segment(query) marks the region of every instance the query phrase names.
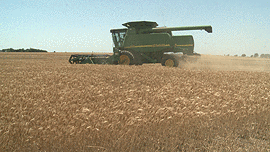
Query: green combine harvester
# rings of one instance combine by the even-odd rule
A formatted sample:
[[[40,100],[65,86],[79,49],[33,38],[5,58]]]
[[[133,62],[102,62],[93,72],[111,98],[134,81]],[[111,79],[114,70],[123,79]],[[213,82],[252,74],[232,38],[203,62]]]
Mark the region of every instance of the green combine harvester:
[[[70,56],[69,61],[72,64],[110,64],[133,65],[141,65],[144,63],[160,63],[164,66],[177,67],[180,61],[186,56],[200,56],[200,54],[194,53],[194,41],[192,35],[187,35],[173,36],[171,31],[194,30],[204,30],[208,32],[208,33],[212,33],[212,28],[210,25],[204,26],[196,26],[174,27],[156,27],[159,25],[155,22],[145,21],[139,21],[135,22],[130,22],[122,24],[124,26],[128,28],[114,29],[110,30],[114,44],[113,55],[96,55],[92,54],[88,55],[78,54]],[[175,55],[180,53],[182,55]]]

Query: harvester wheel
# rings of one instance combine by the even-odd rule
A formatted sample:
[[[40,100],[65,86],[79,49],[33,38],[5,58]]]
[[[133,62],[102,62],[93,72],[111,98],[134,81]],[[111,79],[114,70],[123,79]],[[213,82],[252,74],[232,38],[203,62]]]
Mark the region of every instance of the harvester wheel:
[[[119,60],[119,64],[122,65],[131,65],[133,61],[134,57],[133,58],[133,54],[128,51],[121,51],[121,54]]]
[[[161,64],[164,66],[173,67],[177,67],[179,63],[179,62],[176,58],[171,55],[167,55],[169,56],[165,56],[162,60]]]
[[[171,59],[167,59],[165,62],[165,66],[172,67],[174,67],[174,63],[175,64],[173,60]]]

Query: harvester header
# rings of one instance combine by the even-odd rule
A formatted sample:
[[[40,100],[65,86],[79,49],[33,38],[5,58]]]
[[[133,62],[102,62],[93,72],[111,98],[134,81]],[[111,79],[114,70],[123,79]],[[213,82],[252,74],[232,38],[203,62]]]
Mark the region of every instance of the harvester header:
[[[212,28],[210,25],[200,26],[191,26],[169,27],[156,27],[159,25],[155,22],[149,21],[137,21],[133,22],[129,22],[121,24],[127,28],[113,29],[109,30],[112,34],[112,39],[114,43],[113,54],[112,56],[88,55],[71,55],[69,62],[72,63],[77,63],[82,64],[86,63],[95,64],[105,63],[110,64],[142,65],[144,63],[160,63],[166,66],[178,66],[179,58],[176,59],[175,54],[183,53],[183,57],[189,55],[196,55],[196,56],[200,55],[194,52],[194,41],[192,35],[180,35],[176,36],[172,35],[172,31],[195,30],[204,30],[208,32],[208,33],[212,33]]]

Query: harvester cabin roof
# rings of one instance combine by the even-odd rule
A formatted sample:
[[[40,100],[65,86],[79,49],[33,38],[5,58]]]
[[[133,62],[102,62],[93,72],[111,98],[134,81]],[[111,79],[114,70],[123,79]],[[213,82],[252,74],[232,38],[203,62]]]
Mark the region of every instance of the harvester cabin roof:
[[[111,29],[110,31],[111,33],[122,32],[126,32],[127,30],[127,28],[124,28],[120,29]]]
[[[159,25],[155,22],[147,21],[136,21],[134,22],[128,22],[121,25],[128,27],[126,28],[154,28],[158,26]]]

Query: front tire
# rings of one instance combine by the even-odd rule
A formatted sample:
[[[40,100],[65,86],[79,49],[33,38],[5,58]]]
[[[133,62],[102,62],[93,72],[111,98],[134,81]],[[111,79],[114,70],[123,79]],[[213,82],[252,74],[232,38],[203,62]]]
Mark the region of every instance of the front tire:
[[[123,65],[132,65],[134,58],[133,54],[131,52],[127,51],[121,51],[121,55],[120,55],[118,64]]]

